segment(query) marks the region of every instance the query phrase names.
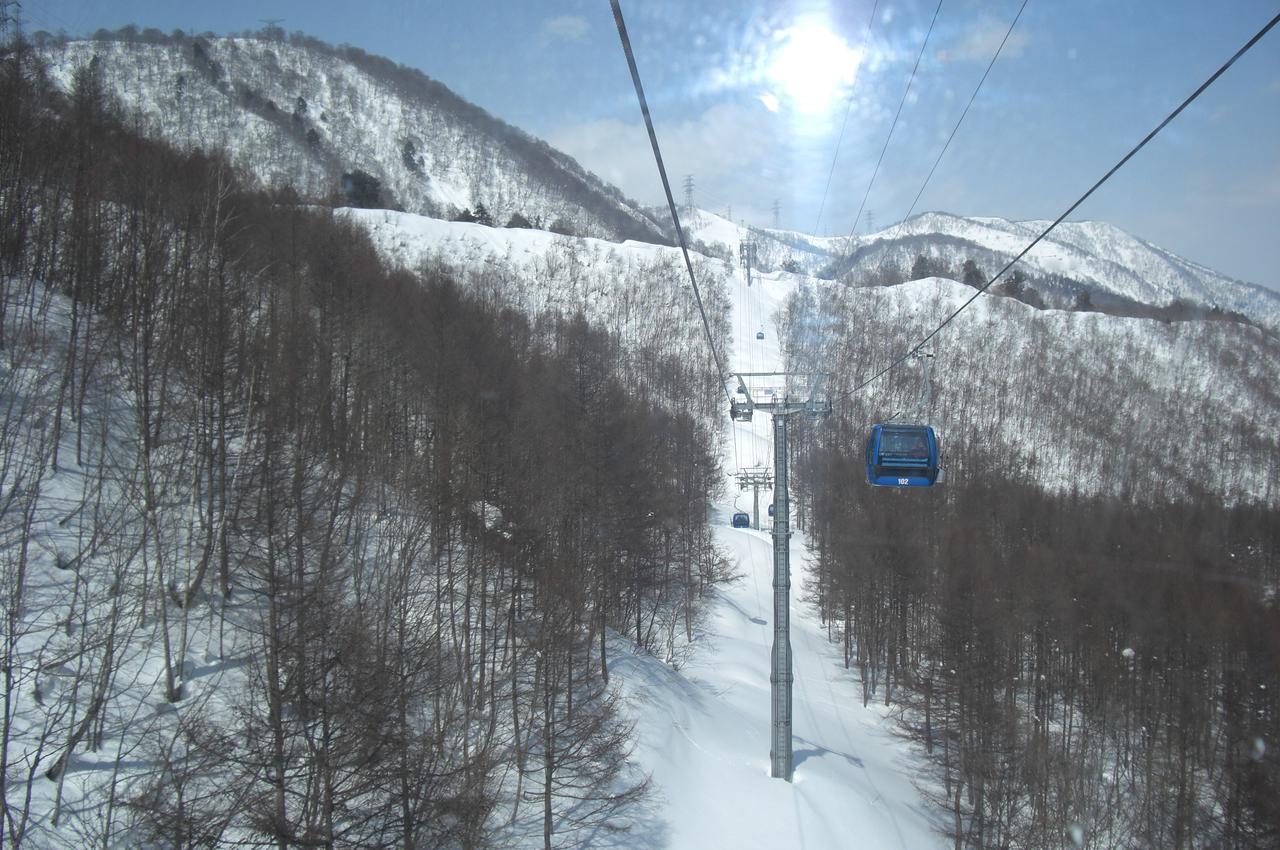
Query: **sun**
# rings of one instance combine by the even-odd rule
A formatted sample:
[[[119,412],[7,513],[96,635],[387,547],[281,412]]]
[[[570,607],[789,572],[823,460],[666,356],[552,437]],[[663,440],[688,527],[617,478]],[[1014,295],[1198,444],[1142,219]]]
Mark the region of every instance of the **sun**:
[[[820,21],[813,20],[800,22],[776,34],[777,46],[766,66],[766,77],[782,96],[796,109],[803,112],[814,113],[826,110],[838,99],[844,89],[853,84],[862,56],[861,51],[850,47]]]

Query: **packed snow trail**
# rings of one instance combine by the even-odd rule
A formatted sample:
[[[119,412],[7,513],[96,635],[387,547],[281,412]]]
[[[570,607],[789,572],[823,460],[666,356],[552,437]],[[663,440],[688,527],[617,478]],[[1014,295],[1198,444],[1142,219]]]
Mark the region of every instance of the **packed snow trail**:
[[[794,783],[770,777],[770,650],[772,642],[772,543],[765,509],[773,494],[761,491],[761,530],[731,528],[729,519],[736,508],[751,512],[751,496],[730,480],[712,515],[718,545],[735,563],[741,577],[718,591],[688,662],[679,670],[616,643],[610,670],[621,681],[628,713],[636,725],[636,762],[652,775],[655,787],[654,816],[663,825],[658,835],[634,835],[614,846],[665,846],[675,850],[719,848],[774,850],[850,848],[908,850],[947,847],[935,815],[929,812],[913,782],[925,773],[923,759],[892,731],[893,722],[881,705],[864,708],[854,672],[844,668],[840,650],[829,641],[813,607],[798,600],[807,568],[805,537],[794,529],[791,541],[791,628],[794,680],[793,725]],[[781,369],[772,314],[794,284],[773,275],[757,277],[749,291],[737,279],[731,285],[734,309],[735,368],[750,372]],[[734,423],[737,437],[723,448],[725,471],[731,478],[739,466],[771,465],[771,420],[760,413],[749,423]]]

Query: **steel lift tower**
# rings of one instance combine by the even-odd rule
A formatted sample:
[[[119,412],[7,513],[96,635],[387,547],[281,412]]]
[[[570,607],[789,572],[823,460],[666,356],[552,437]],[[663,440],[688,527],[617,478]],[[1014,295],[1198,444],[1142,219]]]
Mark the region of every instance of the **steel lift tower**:
[[[766,467],[748,467],[740,470],[737,475],[740,490],[753,489],[753,529],[760,530],[759,502],[759,494],[761,489],[770,489],[773,485],[773,477],[771,471]]]
[[[830,378],[828,373],[737,373],[738,390],[731,402],[731,418],[736,421],[750,421],[756,408],[772,414],[774,453],[774,511],[772,535],[774,560],[773,591],[774,636],[771,656],[771,776],[791,781],[793,776],[792,715],[793,676],[789,626],[790,577],[789,566],[788,426],[792,416],[802,414],[817,419],[831,414],[831,400],[824,390]]]
[[[748,288],[752,283],[752,267],[758,265],[758,246],[753,240],[744,240],[740,245],[740,263],[744,270]]]

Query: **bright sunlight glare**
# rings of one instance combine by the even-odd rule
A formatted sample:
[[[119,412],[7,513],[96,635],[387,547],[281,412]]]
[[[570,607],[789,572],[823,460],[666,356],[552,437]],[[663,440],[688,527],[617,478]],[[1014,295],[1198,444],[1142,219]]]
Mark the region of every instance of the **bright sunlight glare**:
[[[767,65],[766,74],[779,93],[799,111],[810,113],[820,112],[830,107],[846,86],[853,85],[862,56],[861,51],[851,47],[819,21],[805,21],[778,33],[776,50]]]

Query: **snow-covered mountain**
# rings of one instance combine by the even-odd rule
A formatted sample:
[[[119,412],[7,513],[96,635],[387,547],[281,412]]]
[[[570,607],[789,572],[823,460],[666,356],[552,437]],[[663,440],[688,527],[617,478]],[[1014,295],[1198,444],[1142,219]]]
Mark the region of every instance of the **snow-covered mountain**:
[[[104,345],[102,383],[79,391],[87,421],[44,435],[77,326],[67,295],[47,290],[43,280],[5,282],[7,344],[1,370],[25,431],[7,428],[6,475],[35,474],[36,485],[4,487],[24,502],[9,514],[4,549],[33,554],[31,596],[15,595],[21,628],[9,630],[19,662],[13,696],[13,746],[39,842],[64,847],[127,834],[112,822],[117,799],[129,816],[152,811],[165,830],[181,817],[167,817],[156,802],[179,799],[179,816],[208,809],[230,822],[243,808],[236,788],[283,788],[284,783],[236,780],[248,759],[219,759],[264,730],[261,718],[315,728],[309,702],[264,711],[251,689],[281,667],[264,654],[259,606],[277,600],[246,578],[247,592],[192,594],[179,604],[160,569],[184,583],[216,558],[194,556],[198,527],[247,573],[276,561],[259,557],[258,509],[247,500],[241,547],[227,549],[211,531],[236,524],[214,519],[187,485],[196,439],[166,439],[155,454],[173,485],[154,503],[139,475],[153,475],[136,432],[143,407],[129,402],[127,362],[111,366],[111,354],[129,346]],[[343,122],[342,138],[369,134],[369,148],[423,177],[405,184],[420,191],[424,211],[495,201],[524,185],[530,207],[510,208],[545,220],[573,214],[577,232],[607,239],[484,226],[386,210],[343,210],[335,215],[367,232],[388,263],[417,271],[442,269],[492,307],[583,316],[608,330],[639,374],[664,354],[688,359],[689,373],[672,373],[675,387],[696,376],[714,383],[714,365],[687,355],[703,342],[682,259],[676,248],[614,241],[626,232],[533,179],[516,157],[481,145],[458,157],[487,169],[463,182],[448,182],[446,139],[471,140],[460,118],[410,155],[399,139],[382,136],[391,119],[377,77],[360,65],[381,62],[352,52],[345,61],[365,83],[340,83],[321,60],[327,47],[238,40],[58,47],[63,83],[97,51],[103,76],[151,127],[185,126],[182,145],[223,147],[266,183],[294,183],[317,195],[339,191],[324,181],[385,160],[340,160],[334,146],[312,155],[307,134]],[[733,423],[722,445],[723,492],[707,505],[700,497],[688,514],[714,517],[716,542],[737,566],[738,579],[710,591],[705,623],[660,620],[671,633],[671,656],[646,655],[627,636],[600,631],[634,725],[635,765],[654,778],[655,800],[628,839],[604,834],[594,846],[940,847],[946,826],[916,793],[937,783],[919,751],[889,733],[899,709],[867,704],[847,659],[825,641],[833,625],[822,621],[799,590],[813,575],[798,529],[791,538],[796,579],[790,602],[796,644],[796,783],[767,778],[771,618],[769,535],[753,529],[731,529],[728,514],[746,506],[731,473],[770,458],[770,422]],[[1280,347],[1273,336],[1242,323],[1177,322],[1038,308],[1010,298],[982,297],[937,340],[935,416],[958,481],[985,456],[998,457],[1009,480],[1033,479],[1050,491],[1116,495],[1118,500],[1211,498],[1275,506],[1280,406],[1272,376],[1280,370]],[[845,254],[846,240],[742,227],[706,212],[689,217],[690,234],[706,257],[694,258],[717,343],[731,370],[836,369],[835,418],[863,424],[905,407],[919,396],[914,374],[898,373],[862,394],[850,387],[898,354],[973,293],[939,275],[893,287],[849,286],[811,273]],[[404,564],[408,580],[426,583],[411,596],[387,581],[387,607],[423,616],[422,636],[506,621],[472,616],[492,589],[482,572],[463,594],[436,558],[434,571],[401,554],[419,510],[384,510],[358,522],[349,537],[372,543],[368,564]],[[1165,279],[1178,278],[1151,258],[1158,250],[1099,224],[1064,229],[1055,268],[1047,255],[1033,258],[1043,275],[1097,276],[1086,292],[1136,301],[1141,283],[1156,293],[1181,292]],[[965,258],[992,265],[1029,241],[1036,225],[932,215],[912,234],[886,231],[853,246],[912,266],[918,253],[955,272]],[[522,767],[501,787],[502,846],[538,847],[536,791],[520,785]],[[334,653],[325,641],[310,643],[322,686],[339,680],[333,670],[360,670],[364,639],[353,616],[350,640]],[[268,89],[249,72],[241,89],[227,81],[232,56],[254,55],[252,74],[272,60],[305,80]],[[299,749],[295,764],[366,770],[381,748],[353,750],[349,763]],[[328,515],[295,496],[300,526],[337,539]],[[242,480],[240,458],[258,449],[237,432],[233,407],[229,451],[232,487]],[[203,386],[166,388],[166,423],[182,402],[202,412]],[[227,829],[226,843],[267,842],[266,820],[243,821]],[[351,317],[337,309],[318,310],[315,338],[347,330]],[[1231,309],[1211,274],[1175,258],[1201,284],[1200,296]],[[514,689],[551,680],[534,661],[502,681]],[[756,275],[750,284],[739,271],[739,250],[746,239],[757,244]],[[152,79],[182,84],[170,100],[147,101]],[[397,605],[403,599],[448,599],[450,609],[432,621],[430,605]],[[304,86],[288,115],[272,103],[289,85]],[[514,620],[501,656],[515,658],[520,639]],[[352,678],[352,704],[379,703]],[[532,439],[510,457],[529,457],[548,450]],[[655,379],[650,400],[660,407],[666,388]],[[362,823],[368,800],[348,795]],[[262,469],[272,473],[270,442],[261,449]],[[526,730],[536,728],[538,704],[523,716]],[[494,403],[503,397],[479,384],[477,396]],[[207,77],[193,106],[193,72]],[[300,481],[307,457],[298,450],[293,466]],[[128,72],[107,72],[115,52]],[[64,461],[49,463],[49,446],[60,446]],[[163,107],[190,109],[171,123]],[[389,391],[388,422],[401,419]],[[386,440],[414,456],[414,443]],[[89,435],[83,464],[77,434]],[[475,511],[487,519],[494,513],[486,501]],[[169,357],[168,364],[215,361]]]
[[[848,252],[849,240],[844,237],[821,237],[795,231],[758,227],[734,222],[716,213],[702,209],[696,209],[681,220],[685,231],[698,249],[713,256],[738,262],[740,258],[740,247],[745,241],[755,245],[753,267],[766,271],[781,270],[816,275],[829,268],[836,259]]]
[[[494,224],[527,221],[531,226],[618,241],[627,239],[670,244],[665,210],[644,209],[558,151],[456,96],[446,86],[420,73],[351,47],[334,47],[303,36],[276,39],[122,35],[78,41],[46,41],[41,47],[56,80],[69,90],[76,70],[93,63],[102,81],[144,131],[185,148],[226,150],[234,162],[268,186],[291,186],[305,197],[396,208],[443,219],[482,207]],[[705,210],[694,210],[683,222],[697,250],[735,262],[743,240],[755,242],[757,268],[838,276],[852,283],[894,283],[934,273],[960,278],[968,260],[986,279],[1033,240],[1048,223],[928,212],[866,236],[828,237],[737,224]],[[1280,328],[1280,294],[1258,285],[1234,280],[1102,222],[1064,222],[1017,265],[1030,304],[1072,308],[1085,300],[1090,308],[1138,316],[1144,308],[1178,307],[1239,313],[1266,327]],[[924,274],[911,274],[921,256],[931,265]]]
[[[220,149],[266,186],[291,186],[306,198],[344,197],[362,206],[388,206],[443,218],[482,206],[497,225],[519,216],[536,226],[615,240],[668,241],[661,228],[641,208],[566,155],[474,106],[423,74],[351,47],[335,48],[315,40],[160,36],[148,39],[103,39],[44,43],[41,49],[58,84],[69,90],[76,70],[93,62],[102,82],[146,133],[187,149]]]
[[[1178,303],[1241,313],[1258,324],[1280,328],[1280,294],[1261,286],[1232,279],[1172,253],[1101,221],[1064,222],[1027,254],[1015,268],[1050,306],[1071,306],[1086,293],[1093,307],[1131,308],[1135,306],[1164,307]],[[957,279],[966,260],[972,260],[987,279],[1032,242],[1050,224],[1046,220],[1016,222],[994,217],[970,218],[930,211],[865,237],[856,237],[847,253],[834,261],[834,269],[856,282],[872,278],[889,268],[908,275],[919,256],[925,258],[939,270],[955,271]]]
[[[1018,295],[1033,306],[1093,309],[1118,315],[1183,318],[1210,315],[1215,308],[1222,313],[1238,313],[1260,325],[1280,329],[1280,294],[1262,286],[1232,279],[1101,221],[1065,222],[1032,249],[994,289],[995,294],[1009,294],[1008,281],[1015,271],[1023,283]],[[738,262],[742,243],[755,244],[755,267],[764,271],[790,271],[840,279],[855,286],[892,284],[935,275],[964,280],[966,262],[972,262],[983,283],[1033,241],[1048,225],[1048,221],[1012,221],[995,217],[968,218],[946,213],[928,212],[866,236],[819,237],[797,232],[741,225],[702,209],[689,214],[686,230],[704,252]]]

